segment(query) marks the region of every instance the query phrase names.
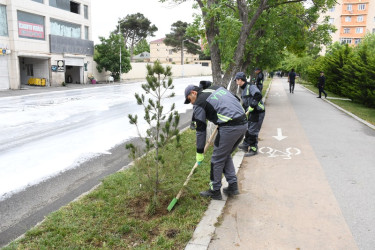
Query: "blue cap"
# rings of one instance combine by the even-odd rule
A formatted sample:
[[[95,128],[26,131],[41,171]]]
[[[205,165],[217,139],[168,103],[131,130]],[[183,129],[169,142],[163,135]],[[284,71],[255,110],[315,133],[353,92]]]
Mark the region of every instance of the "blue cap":
[[[185,100],[184,104],[189,104],[190,102],[189,98],[188,100],[188,95],[190,95],[191,91],[195,89],[197,87],[194,85],[188,85],[185,89]]]
[[[246,82],[246,77],[245,73],[241,72],[237,72],[235,76],[235,80],[240,79]]]

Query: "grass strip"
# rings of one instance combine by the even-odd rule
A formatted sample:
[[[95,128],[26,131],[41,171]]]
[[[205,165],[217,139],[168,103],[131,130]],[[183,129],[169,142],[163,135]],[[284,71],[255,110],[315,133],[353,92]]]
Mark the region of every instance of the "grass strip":
[[[115,249],[183,249],[191,238],[196,227],[207,208],[210,200],[199,197],[199,192],[208,188],[209,174],[209,162],[212,151],[212,147],[207,153],[202,166],[198,167],[178,203],[171,212],[167,212],[167,206],[178,192],[195,162],[195,131],[188,130],[181,134],[181,148],[177,148],[173,143],[168,144],[167,149],[163,153],[165,161],[165,165],[160,173],[163,177],[161,186],[164,191],[159,194],[157,210],[154,215],[149,216],[146,211],[152,197],[140,183],[141,179],[138,166],[134,166],[106,177],[100,186],[79,200],[72,202],[46,217],[42,223],[27,232],[24,237],[12,243],[3,249],[90,249],[94,248]]]
[[[333,103],[350,112],[360,118],[374,125],[375,125],[375,109],[366,107],[358,103],[357,103],[350,101],[345,100],[329,99],[329,101]],[[318,88],[313,85],[306,82],[300,82],[302,85],[312,91],[318,95],[320,93],[319,92]],[[344,98],[346,97],[339,96],[329,91],[325,90],[327,92],[328,96],[329,97]]]

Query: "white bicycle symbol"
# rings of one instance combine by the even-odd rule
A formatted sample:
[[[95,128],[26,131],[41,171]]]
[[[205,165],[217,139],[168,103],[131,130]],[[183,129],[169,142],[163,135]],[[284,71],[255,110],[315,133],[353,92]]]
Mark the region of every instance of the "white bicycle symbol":
[[[291,147],[287,148],[285,151],[285,152],[275,149],[268,147],[261,147],[260,149],[259,147],[259,152],[263,154],[269,154],[268,158],[269,157],[281,157],[284,159],[291,159],[292,154],[293,155],[297,155],[301,154],[301,150],[297,148]]]

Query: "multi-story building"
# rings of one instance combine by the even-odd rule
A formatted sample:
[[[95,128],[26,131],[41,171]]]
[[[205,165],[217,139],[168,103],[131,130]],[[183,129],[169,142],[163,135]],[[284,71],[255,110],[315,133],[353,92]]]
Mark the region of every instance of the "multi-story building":
[[[68,83],[84,83],[87,79],[87,75],[92,72],[94,44],[91,38],[91,0],[0,0],[0,89],[19,89],[30,82],[30,78],[43,79],[46,86],[61,86],[63,82]]]
[[[161,63],[170,63],[181,64],[181,52],[174,52],[172,47],[168,46],[163,42],[164,38],[156,40],[150,42],[150,62],[153,62],[158,61]],[[184,60],[184,64],[193,63],[199,60],[199,55],[195,55],[193,54],[187,53],[185,49],[184,50],[183,56]]]
[[[368,33],[375,33],[375,0],[337,0],[337,4],[326,12],[321,15],[322,18],[328,16],[330,24],[334,25],[337,29],[336,33],[332,33],[332,39],[334,43],[338,41],[343,44],[349,44],[354,45],[359,43],[364,36]]]

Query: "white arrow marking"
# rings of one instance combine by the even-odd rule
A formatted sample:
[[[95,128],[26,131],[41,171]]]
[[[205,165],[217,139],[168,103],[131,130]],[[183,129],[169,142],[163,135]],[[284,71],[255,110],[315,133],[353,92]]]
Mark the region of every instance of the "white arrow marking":
[[[280,141],[286,138],[287,138],[287,136],[283,136],[282,133],[282,132],[281,128],[277,128],[277,136],[273,136],[274,138]]]

